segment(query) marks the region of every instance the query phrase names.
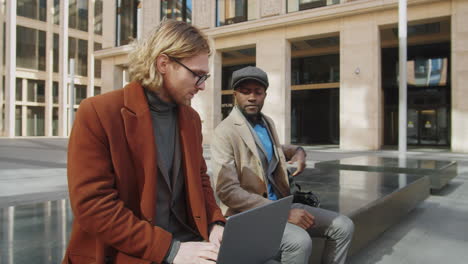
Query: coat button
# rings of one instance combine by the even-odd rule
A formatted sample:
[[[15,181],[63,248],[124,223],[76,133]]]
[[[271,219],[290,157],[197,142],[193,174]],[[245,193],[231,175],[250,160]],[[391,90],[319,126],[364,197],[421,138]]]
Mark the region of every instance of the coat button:
[[[267,198],[267,193],[263,193],[263,197],[266,198]]]

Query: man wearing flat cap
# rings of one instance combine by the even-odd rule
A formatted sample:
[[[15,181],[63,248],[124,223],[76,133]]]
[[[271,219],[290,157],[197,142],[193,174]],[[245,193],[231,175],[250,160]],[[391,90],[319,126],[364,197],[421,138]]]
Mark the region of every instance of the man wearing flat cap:
[[[304,170],[306,153],[302,147],[280,144],[273,120],[261,112],[266,96],[266,91],[269,85],[267,73],[256,67],[249,66],[236,71],[232,75],[231,85],[236,104],[228,117],[220,123],[216,129],[211,148],[213,172],[216,186],[216,192],[221,202],[221,208],[224,214],[228,216],[252,209],[290,195],[290,188],[286,164],[297,162],[297,169],[291,176],[296,176]],[[323,237],[326,241],[322,259],[322,263],[344,263],[352,237],[354,226],[351,220],[347,217],[334,212],[293,202],[277,258],[282,263],[307,263],[312,249],[312,242],[311,237]]]

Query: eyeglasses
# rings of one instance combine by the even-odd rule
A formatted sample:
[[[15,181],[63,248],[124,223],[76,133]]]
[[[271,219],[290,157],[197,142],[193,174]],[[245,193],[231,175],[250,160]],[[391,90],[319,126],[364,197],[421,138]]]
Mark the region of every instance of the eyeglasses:
[[[200,85],[207,80],[210,76],[210,74],[208,74],[200,75],[195,72],[189,68],[177,59],[172,57],[170,58],[177,63],[182,66],[189,71],[196,77],[198,77],[198,79],[195,85],[198,86]]]

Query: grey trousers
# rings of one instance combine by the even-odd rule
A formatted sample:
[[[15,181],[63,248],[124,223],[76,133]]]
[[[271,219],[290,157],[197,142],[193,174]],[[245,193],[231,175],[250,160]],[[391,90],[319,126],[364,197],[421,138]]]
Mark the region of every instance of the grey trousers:
[[[307,230],[293,224],[287,223],[281,244],[278,259],[284,264],[307,264],[312,250],[312,242],[311,237],[321,237],[325,239],[325,244],[324,251],[322,255],[322,263],[344,264],[348,251],[354,230],[354,224],[347,216],[341,215],[335,212],[323,209],[295,203],[291,208],[296,208],[305,209],[315,217],[315,225]]]

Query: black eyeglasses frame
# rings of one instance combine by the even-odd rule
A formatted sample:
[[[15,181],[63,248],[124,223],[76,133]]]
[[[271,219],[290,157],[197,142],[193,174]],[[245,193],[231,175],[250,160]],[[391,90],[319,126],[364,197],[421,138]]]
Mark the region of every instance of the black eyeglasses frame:
[[[169,58],[171,59],[186,69],[194,75],[194,76],[199,78],[195,84],[197,86],[201,85],[204,82],[210,77],[210,74],[208,74],[200,75],[195,72],[181,62],[177,59],[172,57]]]

